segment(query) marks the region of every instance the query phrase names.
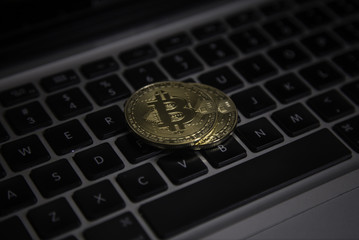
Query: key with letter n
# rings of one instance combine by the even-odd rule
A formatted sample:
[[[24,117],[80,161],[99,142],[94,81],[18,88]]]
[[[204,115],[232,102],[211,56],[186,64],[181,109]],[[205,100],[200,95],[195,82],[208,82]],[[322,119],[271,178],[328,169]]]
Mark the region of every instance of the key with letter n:
[[[253,152],[257,152],[270,147],[283,141],[283,137],[266,118],[260,118],[256,120],[240,126],[236,129],[239,136],[243,141]]]

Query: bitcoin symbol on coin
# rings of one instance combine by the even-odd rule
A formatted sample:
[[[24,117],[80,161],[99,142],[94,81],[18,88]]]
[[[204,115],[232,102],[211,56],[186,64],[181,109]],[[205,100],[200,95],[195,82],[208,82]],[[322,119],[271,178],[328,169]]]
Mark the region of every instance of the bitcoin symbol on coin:
[[[195,117],[195,111],[191,108],[186,100],[175,96],[171,97],[168,92],[162,90],[155,92],[155,100],[147,103],[150,107],[154,107],[158,113],[159,120],[158,127],[167,127],[171,131],[177,131],[178,129],[185,130],[185,124],[190,122]]]

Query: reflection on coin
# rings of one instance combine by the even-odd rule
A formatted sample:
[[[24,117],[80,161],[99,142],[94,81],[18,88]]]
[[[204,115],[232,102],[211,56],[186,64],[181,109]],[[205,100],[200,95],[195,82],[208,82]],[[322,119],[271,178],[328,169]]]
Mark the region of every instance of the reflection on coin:
[[[229,137],[232,133],[236,125],[238,120],[238,116],[237,109],[234,103],[226,94],[219,90],[213,87],[203,84],[195,83],[191,83],[192,85],[197,87],[204,91],[206,91],[208,95],[210,95],[214,101],[217,107],[217,121],[214,127],[214,130],[195,144],[194,149],[199,149],[212,147],[217,145],[221,143]]]
[[[124,110],[126,119],[129,126],[134,133],[148,142],[148,143],[161,148],[180,148],[193,146],[200,140],[208,135],[213,130],[217,120],[217,106],[211,97],[199,88],[187,83],[169,81],[167,82],[160,82],[151,84],[144,87],[135,92],[127,101]]]

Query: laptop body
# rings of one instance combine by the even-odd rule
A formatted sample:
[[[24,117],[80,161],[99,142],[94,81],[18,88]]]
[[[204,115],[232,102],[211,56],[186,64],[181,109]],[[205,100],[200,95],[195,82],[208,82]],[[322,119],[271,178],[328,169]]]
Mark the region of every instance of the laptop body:
[[[70,236],[79,239],[97,239],[105,234],[107,227],[113,238],[118,234],[131,238],[218,239],[357,238],[358,165],[357,142],[358,104],[350,89],[355,89],[356,71],[342,66],[342,61],[355,55],[357,40],[349,39],[345,26],[356,26],[355,1],[345,2],[355,10],[342,15],[333,1],[320,1],[312,3],[301,3],[285,1],[272,5],[265,1],[233,1],[190,4],[184,2],[169,7],[162,2],[132,4],[125,1],[120,3],[105,2],[97,11],[100,24],[96,25],[97,18],[89,20],[83,11],[86,20],[70,19],[78,23],[54,22],[62,27],[57,33],[32,36],[33,45],[7,38],[3,42],[14,43],[1,51],[8,61],[3,64],[1,86],[2,95],[1,122],[5,132],[1,145],[2,193],[5,198],[1,219],[3,226],[17,226],[19,235],[35,239],[62,239]],[[134,157],[126,151],[129,132],[123,128],[102,136],[90,119],[103,109],[105,114],[117,107],[122,110],[127,96],[141,86],[131,76],[131,72],[142,67],[147,71],[160,71],[166,80],[191,81],[215,84],[233,98],[239,110],[240,120],[232,141],[214,150],[195,152],[196,162],[201,162],[199,171],[184,176],[189,180],[173,179],[174,173],[162,164],[174,160],[176,166],[189,163],[186,158],[177,159],[170,154],[152,150]],[[74,121],[89,134],[88,143],[66,151],[57,147],[62,144],[51,141],[51,134],[58,134],[57,127]],[[136,198],[121,177],[133,174],[140,181],[142,168],[148,168],[145,173],[152,171],[164,182],[148,196]],[[189,64],[194,56],[201,67],[192,72],[181,75],[164,64],[177,54],[190,51]],[[64,102],[74,89],[80,89],[80,93],[89,101],[81,111],[69,116],[58,110],[65,103],[58,100],[58,95]],[[294,99],[277,94],[275,86],[285,76],[291,76],[306,89]],[[32,109],[32,102],[38,102],[49,119],[33,129],[14,123],[18,113],[32,118],[39,108]],[[119,90],[128,89],[117,100],[99,97],[90,85],[98,88],[109,83],[121,82]],[[241,102],[249,99],[254,104],[264,95],[275,103],[256,111],[242,109]],[[78,176],[68,184],[52,191],[41,185],[47,175],[51,181],[70,176]],[[291,121],[313,120],[306,127],[298,131],[289,128],[282,119],[293,105],[296,111],[288,115]],[[334,41],[337,45],[318,53],[310,40],[324,32],[322,39]],[[106,150],[114,154],[109,159],[118,159],[112,168],[92,170],[86,168],[92,163],[101,164],[101,158],[107,160]],[[23,143],[24,139],[33,139],[46,149],[45,160],[33,160],[31,152],[39,144]],[[161,41],[182,32],[191,40],[180,45],[161,45]],[[321,102],[332,101],[339,102],[339,113],[327,115],[320,110]],[[63,207],[72,225],[56,225],[55,232],[43,229],[44,223],[61,223],[60,212]],[[307,21],[306,11],[317,9],[329,19],[324,23]],[[254,14],[253,21],[236,26],[232,17],[247,11]],[[268,64],[272,67],[257,80],[245,69]],[[259,139],[270,134],[274,127],[274,137],[264,144],[248,142],[247,128]],[[127,57],[130,50],[150,45],[149,55],[144,55]],[[222,60],[207,54],[214,43],[227,55]],[[289,169],[286,177],[276,177],[270,171],[284,175],[279,166],[294,166],[286,162],[287,157],[297,166]],[[30,194],[24,203],[13,203],[19,196],[18,184]],[[110,201],[110,196],[116,196],[111,205],[115,210],[99,208],[99,215],[94,214],[97,205]],[[258,38],[244,49],[242,41],[249,34]],[[68,69],[78,78],[65,85],[57,84],[61,79],[70,80]],[[13,162],[11,154],[22,156],[31,163]],[[28,88],[22,87],[30,82],[39,94],[30,95]],[[220,161],[224,154],[240,148],[226,161]],[[329,161],[318,161],[318,166],[311,163],[319,156],[328,157]],[[208,74],[220,70],[221,74],[213,82]],[[129,20],[112,23],[112,19],[127,16]],[[225,85],[228,72],[235,81]],[[264,37],[265,44],[257,46],[254,42]],[[44,80],[57,75],[51,86]],[[293,53],[304,57],[290,62]],[[86,209],[87,198],[95,204]],[[283,24],[290,30],[276,31]],[[222,195],[225,203],[214,204]],[[16,232],[6,231],[5,240]],[[147,16],[144,25],[137,13],[140,17]],[[27,36],[14,32],[10,32],[15,36]],[[127,230],[126,226],[133,226],[134,231]],[[208,28],[198,28],[215,22]],[[293,30],[293,35],[281,35]],[[65,128],[60,133],[74,130]],[[58,173],[62,168],[67,174]],[[75,31],[67,31],[70,25]],[[23,100],[21,91],[28,99]],[[170,38],[175,42],[182,39]],[[172,198],[182,200],[177,203]],[[86,195],[91,189],[94,193]]]

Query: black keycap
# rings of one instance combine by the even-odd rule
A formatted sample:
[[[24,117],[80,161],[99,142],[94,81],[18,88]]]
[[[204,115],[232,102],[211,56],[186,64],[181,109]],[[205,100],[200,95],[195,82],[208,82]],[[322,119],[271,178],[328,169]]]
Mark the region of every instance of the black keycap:
[[[4,158],[7,162],[10,168],[14,171],[20,171],[25,169],[36,165],[49,160],[50,156],[48,152],[44,146],[36,135],[31,135],[24,138],[13,141],[5,144],[1,147],[1,151]]]
[[[275,39],[279,41],[293,37],[301,33],[302,31],[298,25],[291,18],[287,17],[281,17],[270,21],[263,25],[264,29]]]
[[[343,46],[328,32],[320,32],[315,34],[314,34],[304,38],[301,42],[315,55],[318,56],[323,56],[338,50]]]
[[[33,193],[23,177],[21,176],[17,176],[0,182],[0,216],[3,216],[31,205],[36,203],[36,199]]]
[[[348,84],[346,84],[342,89],[342,91],[354,102],[358,105],[359,105],[359,80],[356,81]]]
[[[353,77],[355,77],[359,75],[359,50],[355,49],[357,50],[354,50],[347,52],[346,53],[336,57],[333,60],[338,66],[348,74]]]
[[[232,137],[229,138],[229,139],[215,147],[206,150],[202,150],[201,152],[208,161],[213,167],[218,168],[225,166],[231,163],[239,160],[247,156],[246,152],[242,146]]]
[[[280,102],[285,103],[289,103],[299,99],[306,96],[310,94],[310,90],[297,76],[292,73],[291,73],[279,77],[268,82],[265,85],[269,90]]]
[[[182,184],[198,177],[207,173],[209,171],[200,158],[192,152],[178,152],[159,158],[158,164],[172,182],[177,185]]]
[[[63,155],[89,145],[92,144],[92,140],[86,131],[82,126],[78,120],[72,120],[65,123],[45,130],[44,135],[46,139],[50,145],[57,155]]]
[[[74,160],[86,177],[86,178],[90,180],[94,180],[102,177],[119,170],[125,166],[119,157],[108,143],[104,143],[76,154],[74,157]]]
[[[344,18],[358,13],[359,11],[359,6],[357,3],[356,5],[354,1],[346,0],[340,0],[342,1],[332,0],[334,1],[329,1],[327,4],[328,7],[340,17],[344,17]]]
[[[257,55],[252,57],[251,57],[240,61],[234,64],[235,69],[248,81],[252,83],[260,81],[272,76],[276,74],[277,70],[266,58],[261,55]]]
[[[127,65],[131,65],[142,62],[149,59],[156,57],[157,54],[156,53],[154,49],[149,45],[144,45],[137,47],[123,52],[119,54],[120,59]]]
[[[72,70],[66,70],[68,71],[61,72],[41,79],[40,83],[43,88],[46,92],[51,92],[68,87],[69,86],[76,84],[80,82],[80,80],[77,74]]]
[[[235,94],[231,96],[232,99],[236,105],[240,112],[248,118],[254,117],[264,113],[271,110],[275,108],[276,106],[275,102],[258,86],[256,86],[251,88]]]
[[[287,43],[287,44],[277,47],[268,51],[268,55],[283,69],[289,69],[295,67],[304,63],[308,62],[310,59],[309,55],[304,52],[299,46],[298,44],[292,43]]]
[[[354,112],[354,107],[335,90],[331,90],[312,98],[308,100],[308,104],[324,121],[329,122],[334,121]]]
[[[278,0],[276,1],[272,1],[261,6],[260,5],[260,9],[265,15],[270,16],[284,12],[285,12],[291,8],[291,3],[285,0]]]
[[[126,121],[123,113],[119,107],[115,105],[90,114],[86,116],[85,120],[91,129],[100,140],[105,139],[116,135],[125,131],[127,127]]]
[[[235,33],[229,36],[231,40],[243,53],[247,53],[255,51],[263,48],[269,45],[270,43],[269,39],[257,28],[253,27],[246,29]]]
[[[340,123],[335,125],[334,129],[343,139],[348,144],[357,152],[359,152],[359,116],[354,116],[356,117],[351,118]]]
[[[130,95],[130,92],[117,75],[112,75],[93,82],[87,84],[86,86],[86,90],[90,93],[91,97],[95,100],[97,104],[101,106],[109,104],[117,101],[127,97]]]
[[[334,31],[345,41],[350,44],[355,44],[359,42],[359,22],[350,22],[337,26],[339,27],[334,28]]]
[[[73,194],[73,198],[87,219],[91,220],[95,220],[99,218],[123,208],[125,204],[123,200],[115,189],[112,185],[109,180],[106,180],[77,191]]]
[[[283,137],[266,118],[260,118],[258,119],[243,125],[237,127],[236,131],[238,135],[241,139],[251,151],[256,152],[263,150],[279,143],[285,139]]]
[[[259,13],[256,10],[252,9],[254,10],[247,10],[236,13],[230,16],[226,19],[230,26],[233,28],[241,27],[242,26],[256,21],[260,19],[261,17]]]
[[[4,177],[5,175],[6,177],[6,173],[2,166],[0,164],[0,179]]]
[[[198,77],[199,81],[200,81],[205,84],[210,85],[223,91],[226,92],[243,87],[243,83],[235,73],[227,67],[221,67],[221,68],[211,71],[201,75]]]
[[[0,143],[7,141],[10,137],[9,136],[3,125],[0,123]]]
[[[27,101],[28,100],[35,98],[40,95],[38,91],[33,84],[29,83],[3,91],[0,92],[0,101],[2,105],[6,107],[10,106]]]
[[[89,79],[95,78],[115,71],[119,69],[119,65],[112,57],[108,57],[83,65],[80,69],[84,76]]]
[[[72,88],[74,89],[67,90],[57,94],[49,96],[46,100],[47,104],[55,115],[59,120],[64,120],[81,114],[92,110],[92,105],[81,91],[81,90],[77,88]]]
[[[203,68],[202,64],[196,59],[192,53],[187,50],[181,52],[162,58],[160,61],[162,65],[169,73],[172,77],[177,79],[185,77],[193,73],[195,73],[202,70]]]
[[[211,219],[219,215],[233,210],[251,201],[262,197],[268,194],[345,160],[351,157],[351,152],[328,131],[325,129],[308,136],[253,159],[233,167],[227,170],[153,201],[147,203],[140,207],[140,211],[155,233],[161,238],[168,238]],[[186,208],[179,208],[177,203],[181,203]]]
[[[334,65],[326,61],[321,61],[299,71],[300,75],[308,82],[314,87],[319,90],[321,90],[337,84],[343,81],[344,81],[344,76],[337,70]]]
[[[84,232],[84,236],[86,240],[104,240],[102,239],[111,240],[119,240],[117,239],[129,240],[134,239],[149,240],[149,238],[140,225],[131,213],[124,213],[124,214],[109,220],[98,225],[88,229]]]
[[[302,104],[298,103],[296,104],[276,112],[272,113],[272,118],[281,128],[288,136],[294,137],[309,131],[320,126],[319,122]]]
[[[168,79],[167,78],[162,72],[155,64],[151,62],[131,69],[127,69],[124,73],[124,76],[133,87],[134,89],[138,89],[146,85],[156,82],[164,81]]]
[[[16,239],[27,240],[32,240],[32,239],[24,225],[20,219],[16,216],[5,220],[0,222],[1,235],[2,240],[12,240]]]
[[[116,142],[115,142],[117,146],[127,159],[129,162],[134,164],[138,163],[158,154],[160,151],[159,149],[151,146],[147,144],[141,139],[137,138],[130,134],[126,134],[128,135],[123,136],[116,140]]]
[[[154,195],[164,191],[167,189],[167,185],[151,164],[148,163],[136,168],[130,170],[119,175],[116,179],[125,192],[128,196],[133,202],[137,202],[150,197]]]
[[[296,13],[295,15],[299,21],[301,21],[306,27],[311,29],[322,26],[331,22],[332,20],[328,13],[325,12],[324,9],[317,6],[313,6],[315,7],[309,7],[301,10]]]
[[[226,41],[222,39],[217,39],[219,40],[214,40],[198,46],[195,48],[197,52],[206,63],[211,66],[217,65],[228,61],[234,59],[237,55],[237,54],[234,50]]]
[[[157,47],[163,52],[168,52],[190,45],[192,42],[191,38],[185,33],[184,32],[180,32],[182,33],[175,34],[161,39],[156,42]]]
[[[4,115],[9,124],[14,131],[18,135],[22,135],[47,126],[51,125],[52,121],[41,105],[37,102],[31,102],[33,103],[26,104],[6,111]]]
[[[60,240],[79,240],[75,237],[73,236],[69,236],[67,237],[66,237]]]
[[[222,22],[218,21],[214,21],[194,28],[191,33],[199,40],[202,40],[211,37],[216,36],[226,31],[226,27],[225,26]]]
[[[64,198],[61,198],[30,210],[27,215],[30,222],[39,236],[42,238],[51,238],[59,235],[76,228],[80,225],[80,221],[73,211],[72,208]]]
[[[30,174],[31,179],[32,179],[41,193],[44,197],[49,198],[57,195],[67,191],[81,185],[81,180],[72,168],[70,164],[64,159],[62,159],[42,167],[32,170]]]

